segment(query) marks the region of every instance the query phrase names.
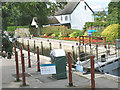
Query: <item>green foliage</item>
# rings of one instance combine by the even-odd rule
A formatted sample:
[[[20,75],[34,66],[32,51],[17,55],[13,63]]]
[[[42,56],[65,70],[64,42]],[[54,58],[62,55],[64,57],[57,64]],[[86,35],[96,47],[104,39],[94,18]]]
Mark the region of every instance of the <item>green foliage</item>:
[[[101,32],[97,31],[98,32],[93,32],[92,35],[93,36],[101,37]]]
[[[107,17],[106,19],[107,15],[105,11],[100,11],[102,12],[98,12],[93,15],[97,17],[95,17],[95,22],[102,22],[107,20]]]
[[[33,18],[33,17],[37,17],[37,22],[39,27],[40,27],[44,24],[47,24],[48,23],[48,19],[47,17],[53,13],[55,13],[52,11],[55,11],[57,7],[57,6],[61,8],[63,8],[66,4],[66,2],[57,3],[55,4],[56,3],[46,2],[2,2],[2,24],[3,22],[2,26],[2,30],[6,30],[8,26],[21,26],[30,25]],[[50,7],[47,7],[48,6]]]
[[[77,38],[78,36],[82,36],[83,35],[83,31],[77,30],[74,31],[74,32],[69,35],[69,36],[73,38]]]
[[[102,37],[103,36],[107,38],[107,41],[115,41],[116,39],[120,39],[119,33],[120,29],[120,27],[119,29],[120,25],[118,24],[114,24],[110,25],[106,28],[105,29],[102,33]]]
[[[106,27],[108,24],[109,23],[103,22],[86,22],[85,25],[86,29],[88,27],[95,26],[93,27],[100,26],[98,27],[102,26]]]
[[[108,6],[108,15],[107,20],[110,26],[110,24],[115,24],[119,23],[120,15],[120,2],[110,2]]]
[[[2,53],[4,50],[7,54],[8,52],[8,54],[7,58],[10,59],[12,55],[13,50],[13,46],[11,41],[10,43],[8,36],[7,36],[4,34],[2,34],[3,38],[2,36]]]
[[[44,27],[40,29],[42,30],[40,30],[42,35],[45,34],[48,36],[52,36],[50,35],[55,34],[55,37],[58,37],[60,33],[60,31],[63,36],[67,36],[70,31],[66,28],[68,27],[62,26],[51,26],[49,27]]]
[[[13,32],[17,29],[15,28],[29,28],[29,26],[8,26],[7,29],[8,32]]]

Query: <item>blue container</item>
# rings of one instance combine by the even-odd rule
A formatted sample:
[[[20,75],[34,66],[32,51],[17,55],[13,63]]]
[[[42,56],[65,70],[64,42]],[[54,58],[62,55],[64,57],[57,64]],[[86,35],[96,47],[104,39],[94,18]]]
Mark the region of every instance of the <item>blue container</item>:
[[[97,30],[88,30],[88,35],[91,36],[92,36],[93,31],[94,32],[97,32]]]

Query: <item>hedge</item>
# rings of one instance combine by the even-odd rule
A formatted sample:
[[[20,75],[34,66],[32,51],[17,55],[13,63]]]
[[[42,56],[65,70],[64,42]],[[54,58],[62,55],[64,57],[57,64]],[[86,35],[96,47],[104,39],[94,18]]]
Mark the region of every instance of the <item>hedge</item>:
[[[15,28],[29,28],[29,26],[9,26],[8,28],[7,26],[7,31],[9,32],[13,32],[17,29]]]

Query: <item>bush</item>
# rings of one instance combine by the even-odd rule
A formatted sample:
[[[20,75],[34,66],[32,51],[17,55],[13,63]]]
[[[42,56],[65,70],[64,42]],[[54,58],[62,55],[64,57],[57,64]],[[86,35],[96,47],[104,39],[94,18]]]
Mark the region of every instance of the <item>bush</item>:
[[[7,26],[7,31],[9,32],[13,32],[17,29],[15,28],[29,28],[29,26],[9,26],[8,28]]]
[[[92,35],[93,36],[101,37],[101,34],[98,30],[97,32],[93,32]]]
[[[102,31],[102,36],[106,37],[107,41],[115,41],[116,39],[120,39],[119,33],[120,27],[119,29],[120,25],[118,24],[114,24],[110,25],[104,29],[103,33]]]

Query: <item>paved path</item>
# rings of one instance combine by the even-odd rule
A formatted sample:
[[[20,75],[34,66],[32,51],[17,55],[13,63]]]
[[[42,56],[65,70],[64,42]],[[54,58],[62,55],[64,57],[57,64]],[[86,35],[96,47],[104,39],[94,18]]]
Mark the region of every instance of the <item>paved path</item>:
[[[16,78],[15,77],[15,64],[14,55],[11,60],[4,58],[2,60],[2,87],[5,88],[71,88],[71,87],[68,86],[68,81],[69,81],[67,77],[67,79],[63,79],[59,80],[53,79],[51,75],[41,75],[40,72],[37,72],[37,68],[35,63],[32,63],[32,67],[30,68],[27,67],[27,62],[26,65],[26,79],[28,86],[20,86],[22,85],[22,81],[19,82],[15,82]],[[118,83],[119,85],[117,78],[117,77],[110,76],[111,75],[100,74],[96,74],[96,78],[95,80],[96,84],[96,88],[118,88]],[[72,88],[89,88],[90,88],[90,74],[82,75],[84,74],[79,72],[73,71],[73,83],[75,87]],[[50,58],[49,57],[41,56],[41,57],[43,61],[41,61],[42,63],[49,62]],[[32,54],[31,53],[32,57],[32,61],[34,60],[35,62],[36,58],[36,55]],[[21,74],[22,70],[21,69],[21,63],[19,60],[19,64],[20,74]],[[23,52],[26,56],[25,52],[27,51],[23,51]],[[20,76],[21,81],[22,79],[21,75]],[[110,77],[108,78],[107,78],[108,76]],[[20,61],[20,56],[19,59]]]

